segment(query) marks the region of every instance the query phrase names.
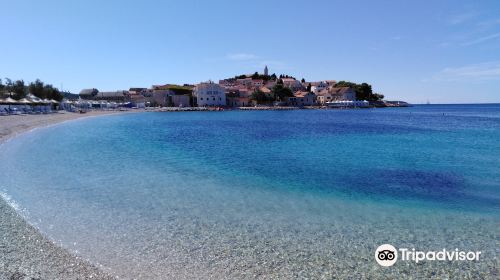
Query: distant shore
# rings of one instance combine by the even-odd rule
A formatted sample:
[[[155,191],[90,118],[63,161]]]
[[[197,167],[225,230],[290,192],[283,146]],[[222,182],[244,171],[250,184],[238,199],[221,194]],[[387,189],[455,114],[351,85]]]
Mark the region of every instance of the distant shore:
[[[71,253],[55,244],[24,220],[8,202],[8,194],[1,194],[0,200],[0,279],[114,279],[89,262]],[[0,116],[0,145],[15,136],[39,127],[43,127],[67,121],[88,117],[124,113],[117,111],[92,111],[84,114],[66,112],[43,115],[22,115]]]

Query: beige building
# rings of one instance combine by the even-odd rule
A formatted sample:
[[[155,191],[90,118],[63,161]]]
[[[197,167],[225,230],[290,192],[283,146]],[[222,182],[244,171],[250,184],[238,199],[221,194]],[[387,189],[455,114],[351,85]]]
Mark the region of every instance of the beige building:
[[[302,88],[302,86],[301,82],[295,79],[291,78],[283,78],[282,81],[284,86],[289,88],[293,90],[298,90]]]
[[[204,82],[199,84],[195,86],[195,88],[193,92],[193,96],[196,97],[197,106],[201,107],[210,106],[226,106],[226,94],[224,88],[218,84],[208,81],[210,82]]]
[[[355,101],[356,99],[356,94],[354,90],[352,88],[348,87],[341,87],[337,88],[333,87],[330,87],[330,88],[319,91],[316,98],[318,104],[325,105],[326,102],[335,101]]]
[[[290,106],[312,106],[316,104],[316,96],[314,93],[310,92],[302,91],[300,91],[295,93],[293,97],[288,97],[287,100],[287,105]]]

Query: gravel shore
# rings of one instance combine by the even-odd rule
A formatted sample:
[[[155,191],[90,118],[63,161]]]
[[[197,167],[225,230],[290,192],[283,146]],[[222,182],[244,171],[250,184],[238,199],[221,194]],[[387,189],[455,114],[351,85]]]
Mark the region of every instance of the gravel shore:
[[[59,247],[44,236],[35,228],[26,222],[8,203],[4,198],[0,197],[0,279],[115,279],[104,273],[88,262]],[[65,112],[46,115],[22,115],[0,116],[0,144],[21,133],[37,128],[84,117],[96,116],[117,113],[110,111],[95,111],[82,114]]]

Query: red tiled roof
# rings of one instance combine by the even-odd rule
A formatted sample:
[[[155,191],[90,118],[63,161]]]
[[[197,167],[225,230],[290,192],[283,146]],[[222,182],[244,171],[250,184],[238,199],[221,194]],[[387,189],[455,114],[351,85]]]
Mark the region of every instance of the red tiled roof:
[[[259,90],[264,93],[271,93],[271,90],[266,87],[261,87]]]
[[[304,97],[309,94],[311,93],[309,92],[303,91],[299,91],[295,93],[294,96],[297,97]]]

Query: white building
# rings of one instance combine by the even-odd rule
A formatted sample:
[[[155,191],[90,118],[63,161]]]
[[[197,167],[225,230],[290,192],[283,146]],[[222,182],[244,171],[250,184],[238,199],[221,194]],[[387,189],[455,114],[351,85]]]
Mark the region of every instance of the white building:
[[[319,82],[315,82],[311,83],[311,91],[316,94],[323,90],[327,89],[328,85],[326,82],[321,81]]]
[[[210,81],[208,82],[197,84],[192,94],[196,97],[197,102],[197,106],[201,107],[210,106],[226,106],[226,98],[225,89],[221,86]]]

